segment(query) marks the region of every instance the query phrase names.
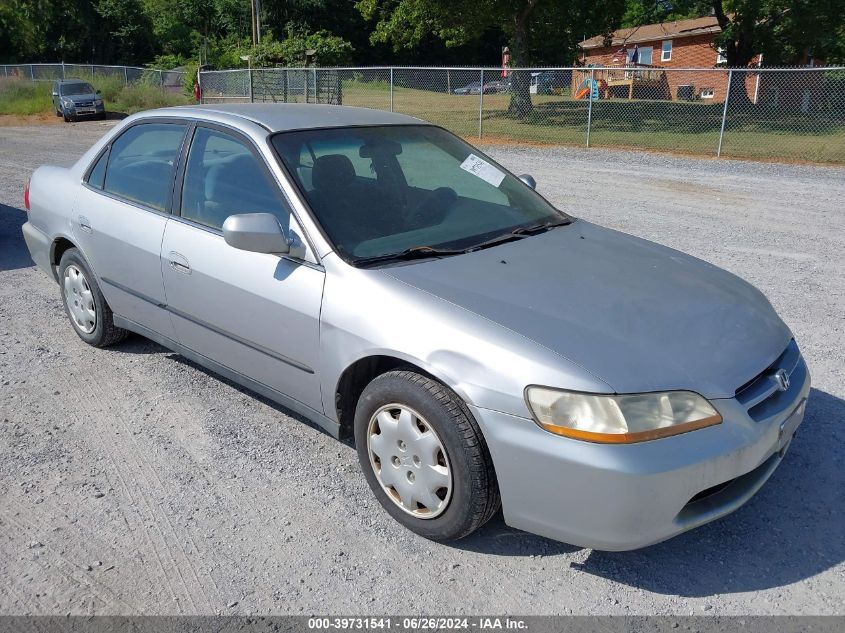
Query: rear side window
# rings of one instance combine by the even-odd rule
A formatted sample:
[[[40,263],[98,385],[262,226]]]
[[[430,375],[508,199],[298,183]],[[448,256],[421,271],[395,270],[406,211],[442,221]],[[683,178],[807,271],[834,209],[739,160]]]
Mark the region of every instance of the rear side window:
[[[187,161],[183,189],[181,208],[182,217],[219,230],[228,216],[236,214],[262,212],[275,214],[283,227],[289,226],[289,211],[283,203],[277,183],[272,179],[263,162],[253,153],[248,145],[225,133],[198,126],[194,135]]]
[[[105,151],[100,157],[89,173],[88,182],[89,185],[98,189],[103,189],[107,163],[109,155],[109,151]]]
[[[104,190],[125,199],[143,204],[159,211],[165,211],[172,185],[176,161],[187,125],[174,123],[151,123],[133,126],[112,143],[104,179]]]

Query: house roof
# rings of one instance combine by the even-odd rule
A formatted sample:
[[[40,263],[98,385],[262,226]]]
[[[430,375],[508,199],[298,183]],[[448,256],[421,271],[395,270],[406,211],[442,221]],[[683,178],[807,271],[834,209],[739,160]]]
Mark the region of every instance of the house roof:
[[[686,37],[690,36],[721,32],[715,15],[699,18],[689,19],[663,23],[645,25],[637,27],[622,29],[613,32],[611,46],[618,46]],[[605,38],[602,34],[585,40],[580,43],[581,49],[605,48]]]

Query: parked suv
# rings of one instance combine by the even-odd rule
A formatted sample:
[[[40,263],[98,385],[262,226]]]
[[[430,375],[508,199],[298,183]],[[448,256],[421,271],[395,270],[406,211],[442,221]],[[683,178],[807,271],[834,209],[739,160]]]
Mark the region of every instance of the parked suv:
[[[80,79],[66,79],[53,82],[52,99],[57,116],[62,116],[66,122],[74,121],[82,117],[90,117],[105,118],[105,112],[104,103],[99,91],[94,88],[91,84]]]

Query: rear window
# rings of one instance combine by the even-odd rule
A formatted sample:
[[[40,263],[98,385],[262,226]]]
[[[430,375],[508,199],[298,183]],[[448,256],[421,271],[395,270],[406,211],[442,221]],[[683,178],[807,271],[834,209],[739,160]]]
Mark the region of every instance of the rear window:
[[[104,180],[104,190],[125,199],[142,204],[160,211],[165,211],[173,183],[175,166],[187,125],[176,123],[151,123],[133,126],[112,143]]]

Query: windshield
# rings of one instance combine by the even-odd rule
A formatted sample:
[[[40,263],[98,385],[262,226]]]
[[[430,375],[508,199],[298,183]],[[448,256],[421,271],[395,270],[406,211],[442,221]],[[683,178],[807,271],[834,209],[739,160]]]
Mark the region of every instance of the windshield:
[[[554,208],[537,193],[501,168],[479,151],[443,129],[424,125],[353,127],[277,133],[271,141],[338,252],[348,261],[370,260],[414,250],[459,252],[496,243],[497,238],[530,228],[568,223],[571,219]]]
[[[89,83],[71,83],[69,84],[63,84],[60,91],[62,95],[66,96],[95,94],[94,88]]]

